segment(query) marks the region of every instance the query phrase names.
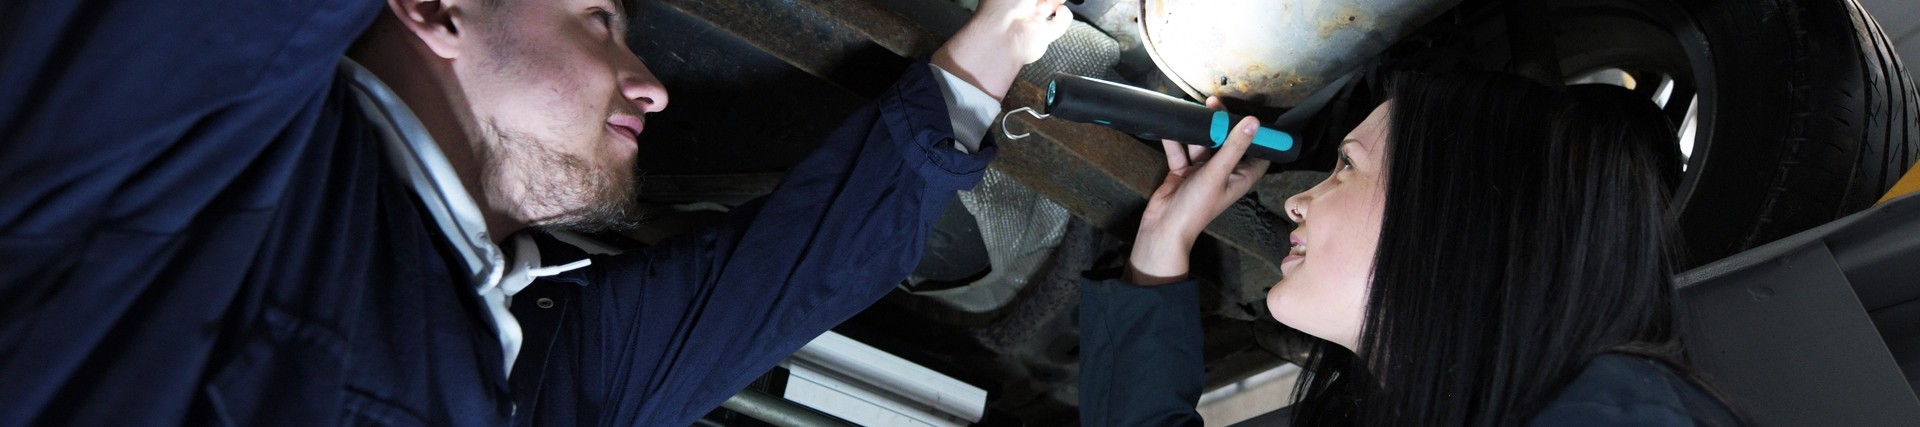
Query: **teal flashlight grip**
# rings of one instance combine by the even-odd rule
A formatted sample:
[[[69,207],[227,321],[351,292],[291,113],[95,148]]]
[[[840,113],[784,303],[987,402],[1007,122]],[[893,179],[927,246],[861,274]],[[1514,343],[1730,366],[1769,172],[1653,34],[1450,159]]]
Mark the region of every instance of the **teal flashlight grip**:
[[[1248,151],[1248,155],[1278,163],[1289,163],[1297,159],[1299,154],[1293,136],[1285,132],[1262,126],[1256,132]],[[1231,114],[1224,111],[1215,111],[1210,125],[1209,140],[1211,147],[1216,149],[1224,144],[1232,129],[1244,116]]]

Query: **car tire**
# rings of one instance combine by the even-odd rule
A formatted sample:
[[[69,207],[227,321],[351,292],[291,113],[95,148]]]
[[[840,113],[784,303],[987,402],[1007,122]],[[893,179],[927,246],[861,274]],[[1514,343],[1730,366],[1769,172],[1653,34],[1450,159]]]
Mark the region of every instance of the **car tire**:
[[[1719,0],[1686,2],[1674,8],[1649,9],[1685,15],[1659,17],[1678,32],[1693,26],[1704,44],[1687,48],[1693,63],[1709,65],[1693,69],[1703,105],[1699,139],[1709,141],[1691,160],[1687,181],[1677,194],[1678,219],[1692,265],[1706,263],[1813,227],[1871,206],[1915,161],[1920,149],[1915,89],[1894,48],[1877,23],[1853,0],[1790,0],[1768,1]]]

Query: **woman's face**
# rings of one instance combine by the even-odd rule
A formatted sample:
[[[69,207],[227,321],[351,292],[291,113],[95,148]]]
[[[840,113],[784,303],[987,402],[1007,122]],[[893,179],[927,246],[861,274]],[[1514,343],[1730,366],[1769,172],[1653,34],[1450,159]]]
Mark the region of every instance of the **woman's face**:
[[[1281,263],[1283,278],[1267,294],[1267,305],[1277,320],[1294,328],[1354,350],[1364,315],[1383,216],[1386,186],[1384,165],[1385,143],[1388,127],[1389,103],[1378,107],[1339,144],[1339,164],[1325,181],[1286,200],[1287,214],[1300,225],[1289,235],[1293,250]]]

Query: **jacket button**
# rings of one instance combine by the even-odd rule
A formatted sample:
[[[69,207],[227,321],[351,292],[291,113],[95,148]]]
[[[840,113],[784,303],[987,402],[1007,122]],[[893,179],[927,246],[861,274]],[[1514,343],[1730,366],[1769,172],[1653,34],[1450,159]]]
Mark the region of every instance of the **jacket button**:
[[[536,304],[539,308],[544,309],[548,309],[554,307],[554,301],[550,298],[543,298],[536,299]]]

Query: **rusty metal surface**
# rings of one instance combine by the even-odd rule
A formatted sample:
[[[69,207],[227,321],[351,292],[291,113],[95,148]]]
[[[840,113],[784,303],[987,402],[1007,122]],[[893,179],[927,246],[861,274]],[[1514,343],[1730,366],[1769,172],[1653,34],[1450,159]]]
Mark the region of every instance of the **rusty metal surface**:
[[[927,30],[899,15],[875,6],[870,0],[800,0],[778,1],[746,0],[657,0],[660,4],[697,18],[752,44],[802,70],[870,98],[882,91],[911,59],[929,55],[944,41],[944,37]]]
[[[821,139],[869,99],[841,85],[828,83],[730,32],[712,27],[709,18],[692,16],[658,1],[634,1],[627,42],[667,88],[672,98],[670,108],[648,116],[646,132],[640,136],[638,158],[642,177],[691,174],[783,172],[816,147]],[[890,82],[897,74],[883,78]]]
[[[900,56],[909,58],[930,55],[943,43],[946,37],[928,30],[907,18],[875,5],[871,0],[800,0],[799,2],[820,11],[825,15],[837,18],[840,25],[866,35],[874,42]]]
[[[1145,45],[1157,64],[1194,100],[1213,95],[1244,100],[1267,107],[1292,107],[1316,91],[1455,4],[1460,0],[1145,0],[1141,17]]]

